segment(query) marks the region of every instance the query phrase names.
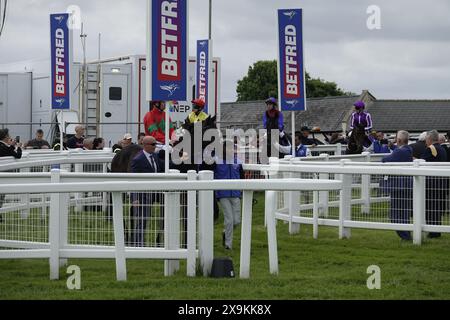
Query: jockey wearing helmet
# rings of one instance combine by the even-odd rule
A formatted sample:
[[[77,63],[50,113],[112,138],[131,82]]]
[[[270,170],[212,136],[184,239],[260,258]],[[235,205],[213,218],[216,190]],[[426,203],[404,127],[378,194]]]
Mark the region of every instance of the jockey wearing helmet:
[[[266,111],[263,116],[263,127],[269,131],[273,129],[277,129],[281,132],[283,132],[284,128],[284,122],[283,115],[278,109],[278,104],[276,99],[272,97],[265,101],[266,105]]]
[[[166,106],[164,101],[151,101],[150,105],[151,111],[147,112],[148,113],[144,116],[144,120],[145,132],[146,136],[153,136],[158,143],[165,144],[165,110]],[[170,118],[169,131],[169,138],[174,134],[175,127]]]
[[[192,124],[197,122],[200,121],[200,122],[204,121],[208,118],[208,114],[206,114],[203,110],[205,106],[205,102],[201,99],[194,99],[196,100],[192,100],[192,107],[193,111],[190,114],[186,120],[187,120],[187,122]]]
[[[353,130],[358,127],[360,127],[364,128],[365,132],[369,132],[372,128],[372,118],[370,114],[370,113],[364,111],[365,106],[364,102],[360,101],[356,101],[354,105],[355,108],[355,112],[353,112],[351,118],[350,129]]]

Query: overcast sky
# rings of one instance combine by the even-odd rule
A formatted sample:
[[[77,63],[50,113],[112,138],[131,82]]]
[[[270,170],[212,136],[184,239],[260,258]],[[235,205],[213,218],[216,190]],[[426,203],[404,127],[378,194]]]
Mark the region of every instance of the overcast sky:
[[[336,82],[341,89],[358,93],[367,88],[378,99],[450,99],[450,0],[424,0],[296,0],[213,0],[213,22],[214,56],[222,58],[222,102],[236,101],[236,82],[247,73],[248,67],[257,61],[277,58],[277,32],[276,9],[304,8],[304,32],[306,69],[313,76]],[[43,59],[49,57],[49,14],[63,12],[71,5],[79,5],[88,36],[87,49],[89,59],[96,59],[98,33],[102,33],[102,58],[132,54],[145,54],[145,41],[146,0],[83,0],[77,1],[55,0],[13,0],[9,2],[8,14],[4,33],[0,40],[0,64],[32,59]],[[208,0],[189,0],[190,55],[195,55],[195,40],[208,37]],[[366,12],[369,5],[377,5],[381,10],[381,30],[368,30],[366,23],[369,16]],[[75,60],[81,60],[81,45],[79,39],[79,31],[75,31]]]

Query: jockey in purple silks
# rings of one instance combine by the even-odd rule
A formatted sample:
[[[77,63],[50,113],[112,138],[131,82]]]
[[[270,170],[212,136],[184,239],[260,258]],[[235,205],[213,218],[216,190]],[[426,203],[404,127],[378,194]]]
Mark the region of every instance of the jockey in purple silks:
[[[364,102],[360,101],[357,101],[354,105],[356,111],[352,113],[350,127],[351,130],[353,130],[357,127],[361,127],[364,128],[365,132],[368,133],[372,128],[372,119],[370,113],[364,111],[365,106]]]

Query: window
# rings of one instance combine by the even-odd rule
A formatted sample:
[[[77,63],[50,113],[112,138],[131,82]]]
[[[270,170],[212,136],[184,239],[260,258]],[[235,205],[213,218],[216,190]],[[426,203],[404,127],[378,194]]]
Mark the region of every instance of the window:
[[[121,101],[122,99],[122,88],[120,87],[110,87],[109,90],[109,100],[114,101]]]

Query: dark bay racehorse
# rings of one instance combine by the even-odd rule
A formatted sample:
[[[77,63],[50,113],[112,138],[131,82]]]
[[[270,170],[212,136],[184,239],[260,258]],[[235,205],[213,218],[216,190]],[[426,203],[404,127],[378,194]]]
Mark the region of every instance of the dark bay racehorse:
[[[349,140],[348,142],[346,154],[361,154],[364,150],[365,147],[369,147],[372,143],[366,133],[363,127],[361,126],[357,126],[354,130],[349,133]]]

